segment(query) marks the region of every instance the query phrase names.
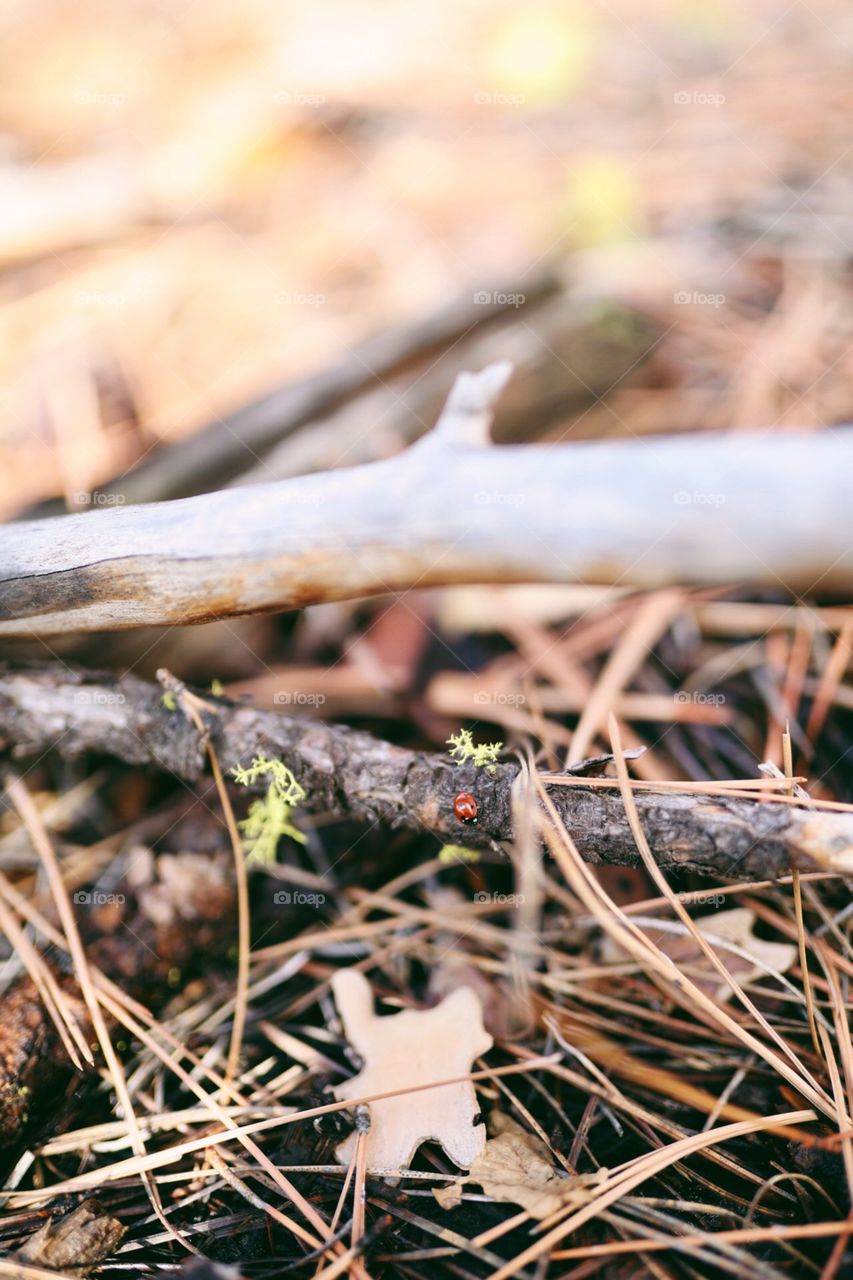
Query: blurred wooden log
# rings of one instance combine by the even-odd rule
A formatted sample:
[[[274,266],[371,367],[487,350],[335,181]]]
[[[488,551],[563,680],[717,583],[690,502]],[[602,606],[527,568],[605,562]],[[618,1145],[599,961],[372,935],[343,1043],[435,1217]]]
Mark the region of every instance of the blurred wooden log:
[[[650,356],[658,337],[650,322],[635,310],[610,302],[576,298],[566,291],[533,299],[486,324],[472,325],[436,359],[424,360],[395,376],[389,375],[324,418],[312,420],[309,430],[292,432],[233,483],[260,484],[345,465],[352,466],[386,458],[417,439],[440,414],[450,382],[466,369],[482,368],[512,352],[513,378],[496,407],[492,435],[497,442],[525,443],[539,436],[553,422],[577,414],[613,389]],[[582,434],[585,422],[576,428]]]
[[[130,226],[150,219],[153,211],[137,176],[110,155],[93,155],[55,161],[48,160],[47,153],[34,163],[25,158],[21,163],[0,165],[0,262],[3,266],[86,245],[107,243]]]
[[[98,491],[103,501],[115,496],[122,503],[150,502],[199,494],[223,485],[256,466],[270,449],[363,393],[373,390],[403,371],[434,363],[439,356],[473,331],[479,332],[506,315],[519,318],[562,289],[559,277],[551,270],[545,269],[519,281],[503,281],[500,287],[468,292],[407,325],[387,329],[371,337],[334,363],[305,378],[276,388],[259,399],[211,422],[186,440],[160,447],[137,467]],[[634,356],[613,372],[611,382],[624,372]]]
[[[568,445],[492,446],[487,442],[492,408],[510,373],[509,365],[494,365],[477,375],[460,375],[435,430],[399,456],[369,465],[152,505],[112,509],[8,526],[0,531],[0,636],[31,636],[165,624],[184,625],[236,614],[298,608],[311,603],[369,596],[424,586],[482,582],[610,582],[647,589],[674,584],[718,585],[741,579],[803,595],[816,588],[849,594],[853,588],[853,549],[847,529],[853,502],[853,430],[837,429],[817,434],[694,436]]]

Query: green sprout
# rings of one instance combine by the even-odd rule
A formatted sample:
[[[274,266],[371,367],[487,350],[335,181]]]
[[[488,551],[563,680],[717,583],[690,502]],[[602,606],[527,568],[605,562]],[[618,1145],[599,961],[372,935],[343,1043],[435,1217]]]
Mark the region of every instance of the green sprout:
[[[164,708],[172,713],[177,710],[177,702],[175,693],[171,690],[166,690],[161,696],[160,700]]]
[[[498,742],[487,744],[474,744],[471,732],[466,729],[461,729],[459,733],[451,736],[447,741],[451,745],[449,754],[454,758],[456,764],[462,765],[469,761],[473,763],[475,767],[485,768],[489,773],[494,773],[496,768],[496,760],[503,747],[503,742]]]
[[[245,819],[239,824],[244,834],[244,840],[247,851],[247,863],[253,861],[265,864],[274,864],[279,838],[284,835],[302,844],[306,843],[306,837],[293,823],[293,810],[304,800],[306,793],[289,768],[281,761],[260,756],[254,758],[250,767],[236,766],[232,771],[235,781],[247,787],[264,778],[268,778],[269,782],[265,796],[253,802]]]

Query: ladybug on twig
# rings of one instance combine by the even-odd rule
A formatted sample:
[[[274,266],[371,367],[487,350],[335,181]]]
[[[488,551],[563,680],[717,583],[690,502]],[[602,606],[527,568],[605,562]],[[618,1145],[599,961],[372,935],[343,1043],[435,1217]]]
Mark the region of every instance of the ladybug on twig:
[[[459,821],[471,824],[477,824],[478,806],[475,797],[469,792],[460,792],[455,796],[453,804],[454,814]]]

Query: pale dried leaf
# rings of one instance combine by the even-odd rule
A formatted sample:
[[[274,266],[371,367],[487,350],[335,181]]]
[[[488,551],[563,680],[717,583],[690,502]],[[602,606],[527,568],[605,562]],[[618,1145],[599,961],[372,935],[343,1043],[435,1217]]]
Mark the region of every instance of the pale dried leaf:
[[[771,974],[784,974],[797,958],[797,947],[793,943],[770,941],[754,935],[755,915],[749,908],[739,907],[723,911],[719,910],[694,921],[696,928],[711,945],[728,971],[742,988],[756,979]],[[690,974],[697,986],[708,995],[718,1000],[726,1000],[732,996],[732,987],[720,979],[695,938],[681,924],[674,925],[661,921],[660,930],[646,926],[646,930],[653,939],[656,947]],[[617,963],[626,957],[626,953],[608,937],[603,940],[602,955],[607,962]]]
[[[738,907],[701,918],[696,922],[699,930],[712,945],[717,938],[736,947],[754,962],[739,979],[741,985],[747,984],[771,971],[780,974],[786,972],[797,958],[797,947],[794,943],[778,942],[757,937],[754,933],[755,915],[749,908]],[[719,953],[726,967],[736,973],[735,964],[744,959],[721,948]],[[718,999],[727,998],[733,993],[727,984],[721,984],[716,993]]]
[[[601,1169],[591,1174],[564,1177],[554,1166],[547,1146],[536,1136],[528,1132],[509,1116],[496,1112],[490,1119],[490,1125],[495,1135],[487,1141],[484,1151],[473,1163],[468,1178],[434,1191],[435,1199],[445,1209],[456,1207],[461,1201],[464,1182],[477,1183],[492,1200],[519,1205],[535,1218],[544,1219],[567,1204],[579,1205],[587,1201],[607,1176],[607,1169]]]
[[[227,860],[189,851],[155,857],[141,856],[134,886],[141,911],[156,927],[169,928],[184,921],[214,917],[232,901]]]
[[[18,1251],[17,1258],[32,1264],[82,1277],[87,1275],[117,1248],[127,1230],[118,1220],[104,1213],[95,1200],[89,1200],[80,1205],[70,1213],[57,1220],[50,1218]]]
[[[492,1038],[484,1029],[480,1001],[470,988],[460,987],[431,1010],[408,1010],[383,1018],[375,1016],[371,986],[360,970],[350,969],[337,971],[331,983],[347,1038],[366,1063],[359,1074],[333,1089],[339,1101],[404,1089],[469,1073],[475,1059],[492,1047]],[[370,1120],[366,1156],[368,1170],[390,1170],[408,1167],[420,1143],[436,1140],[455,1163],[465,1169],[483,1152],[486,1136],[485,1125],[474,1123],[479,1108],[473,1084],[465,1080],[438,1088],[381,1099],[369,1104]],[[357,1138],[353,1133],[335,1152],[344,1164],[352,1158]]]

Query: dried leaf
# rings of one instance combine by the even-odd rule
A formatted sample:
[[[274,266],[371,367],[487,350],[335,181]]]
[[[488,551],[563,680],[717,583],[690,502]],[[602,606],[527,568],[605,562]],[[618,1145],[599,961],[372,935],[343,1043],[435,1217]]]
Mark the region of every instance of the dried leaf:
[[[522,1027],[529,1027],[529,1011],[521,993],[511,983],[503,984],[489,977],[473,963],[470,953],[464,949],[464,940],[461,936],[443,931],[437,938],[444,952],[430,974],[429,989],[430,997],[437,1000],[445,998],[464,985],[476,993],[482,1006],[484,1027],[498,1042],[516,1039]],[[431,904],[433,895],[428,895]]]
[[[157,928],[170,928],[186,920],[214,919],[231,904],[232,895],[228,860],[190,852],[168,854],[156,858],[148,849],[135,849],[131,861],[132,875],[127,878],[136,892],[140,910]]]
[[[28,1263],[82,1277],[87,1275],[117,1248],[127,1230],[118,1220],[104,1213],[95,1200],[89,1200],[78,1206],[73,1212],[57,1220],[51,1218],[33,1235],[17,1253],[17,1258]]]
[[[388,1017],[376,1017],[370,984],[360,971],[348,969],[336,972],[331,984],[348,1040],[366,1063],[359,1074],[333,1089],[337,1099],[345,1100],[408,1088],[469,1073],[474,1059],[492,1047],[492,1038],[484,1029],[480,1001],[472,989],[462,986],[431,1010],[406,1010]],[[369,1103],[370,1127],[367,1139],[366,1161],[369,1169],[384,1170],[408,1167],[420,1143],[437,1140],[449,1157],[462,1168],[468,1168],[485,1147],[486,1126],[474,1123],[479,1108],[473,1084],[463,1081],[438,1088],[382,1099]],[[358,1135],[352,1134],[336,1151],[339,1162],[350,1162]]]
[[[519,1205],[535,1218],[544,1219],[567,1204],[579,1205],[587,1201],[607,1176],[607,1169],[601,1169],[593,1174],[563,1176],[553,1165],[548,1147],[537,1137],[529,1133],[510,1117],[498,1112],[490,1117],[490,1126],[495,1134],[486,1144],[483,1154],[474,1161],[468,1177],[433,1192],[436,1199],[445,1210],[461,1203],[463,1184],[469,1182],[478,1184],[491,1199]]]
[[[755,915],[749,908],[739,907],[703,916],[694,922],[698,930],[714,948],[725,967],[741,987],[769,973],[783,974],[794,962],[798,952],[795,944],[767,940],[754,935]],[[660,932],[646,927],[658,949],[690,973],[697,985],[707,994],[718,1000],[731,998],[732,989],[713,969],[696,940],[688,932],[666,933],[662,925]],[[607,938],[601,948],[605,960],[618,961],[624,959],[626,953]]]
[[[736,974],[740,966],[746,965],[746,971],[738,974],[740,984],[745,985],[766,974],[768,970],[783,974],[797,959],[797,947],[794,943],[777,942],[760,938],[754,935],[755,915],[749,908],[740,907],[703,917],[696,922],[699,930],[708,941],[713,942],[717,939],[730,943],[745,953],[748,959],[721,948],[719,953],[726,967]],[[715,993],[717,999],[727,999],[732,993],[731,987],[724,983],[719,985]]]

